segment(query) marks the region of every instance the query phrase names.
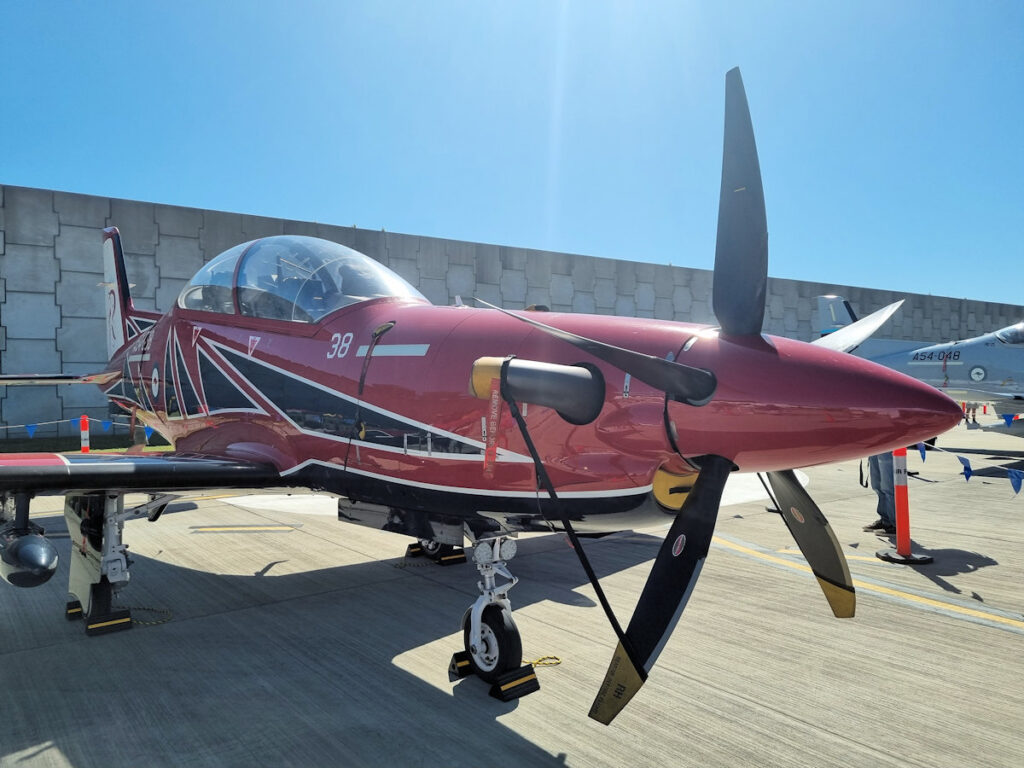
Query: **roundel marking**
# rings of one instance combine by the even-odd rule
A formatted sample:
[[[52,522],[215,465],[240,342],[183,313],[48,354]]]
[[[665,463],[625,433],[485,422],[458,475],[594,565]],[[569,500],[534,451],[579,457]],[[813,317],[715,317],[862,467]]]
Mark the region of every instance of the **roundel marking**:
[[[970,377],[973,381],[978,382],[983,381],[986,376],[986,370],[981,366],[976,366],[971,368],[970,373]]]
[[[797,508],[791,506],[789,511],[791,515],[797,522],[802,524],[805,522],[805,518],[803,516]]]
[[[686,534],[680,534],[673,543],[672,550],[672,555],[677,558],[684,550],[686,542]]]
[[[160,380],[158,368],[155,364],[154,366],[151,378],[151,392],[153,397],[157,398],[159,391]]]

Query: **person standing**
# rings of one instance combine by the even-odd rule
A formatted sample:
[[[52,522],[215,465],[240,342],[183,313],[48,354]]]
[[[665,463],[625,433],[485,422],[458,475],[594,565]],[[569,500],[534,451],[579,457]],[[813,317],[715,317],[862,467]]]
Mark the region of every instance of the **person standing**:
[[[864,531],[886,534],[895,534],[895,497],[893,459],[892,452],[871,455],[868,459],[870,484],[878,496],[877,507],[878,520],[864,527]]]

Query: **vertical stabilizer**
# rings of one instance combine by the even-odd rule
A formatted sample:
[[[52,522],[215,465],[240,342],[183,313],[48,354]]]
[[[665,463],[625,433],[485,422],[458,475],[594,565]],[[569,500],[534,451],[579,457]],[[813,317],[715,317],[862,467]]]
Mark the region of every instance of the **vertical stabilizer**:
[[[819,331],[822,337],[857,321],[856,315],[848,301],[843,297],[835,295],[817,296],[819,319]]]
[[[108,357],[112,357],[134,334],[129,330],[129,319],[134,311],[125,266],[119,231],[116,227],[104,228],[103,256],[104,262],[104,286],[106,290],[107,330]]]

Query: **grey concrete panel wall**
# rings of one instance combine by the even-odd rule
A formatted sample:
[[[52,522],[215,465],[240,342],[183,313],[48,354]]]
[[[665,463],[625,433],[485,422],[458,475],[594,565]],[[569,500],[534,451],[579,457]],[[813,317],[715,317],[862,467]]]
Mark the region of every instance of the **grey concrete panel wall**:
[[[512,309],[540,303],[558,311],[652,317],[704,323],[713,322],[711,271],[397,233],[10,186],[0,186],[0,373],[54,372],[83,373],[100,370],[105,366],[104,299],[98,284],[102,279],[102,227],[114,225],[120,229],[136,306],[167,311],[188,279],[204,263],[231,246],[259,237],[282,233],[318,236],[350,246],[384,263],[418,287],[433,303],[448,304],[475,296]],[[901,298],[907,301],[882,332],[887,337],[934,341],[967,338],[1024,320],[1023,306],[771,278],[768,285],[765,332],[809,340],[817,336],[816,296],[829,293],[842,294],[863,315]],[[98,419],[107,416],[106,400],[93,388],[11,388],[0,388],[0,425],[22,425],[70,418],[84,412]]]

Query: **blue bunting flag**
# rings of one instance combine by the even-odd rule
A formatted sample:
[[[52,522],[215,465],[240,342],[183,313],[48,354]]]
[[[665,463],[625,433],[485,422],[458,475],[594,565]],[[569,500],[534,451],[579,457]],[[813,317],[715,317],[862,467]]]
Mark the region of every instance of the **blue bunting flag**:
[[[104,433],[110,431],[113,422],[109,420],[105,420],[101,422]]]
[[[1024,480],[1024,472],[1013,469],[1006,469],[1010,482],[1014,490],[1015,494],[1019,494],[1022,486],[1022,480]]]
[[[926,459],[926,444],[920,441],[917,445],[919,451],[923,463]]]
[[[27,431],[30,438],[33,438],[35,433],[37,429],[37,424],[30,424],[25,427]]]
[[[958,460],[960,461],[964,468],[963,473],[967,482],[973,474],[970,463],[967,459],[961,456],[957,456]]]
[[[77,417],[70,420],[73,427],[75,431],[80,431],[81,428],[80,423],[80,418]]]
[[[146,440],[148,441],[152,434],[153,434],[154,430],[152,427],[146,425],[145,430]]]
[[[1004,420],[1006,427],[1010,427],[1015,418],[1015,414],[1003,414],[1002,417]]]

